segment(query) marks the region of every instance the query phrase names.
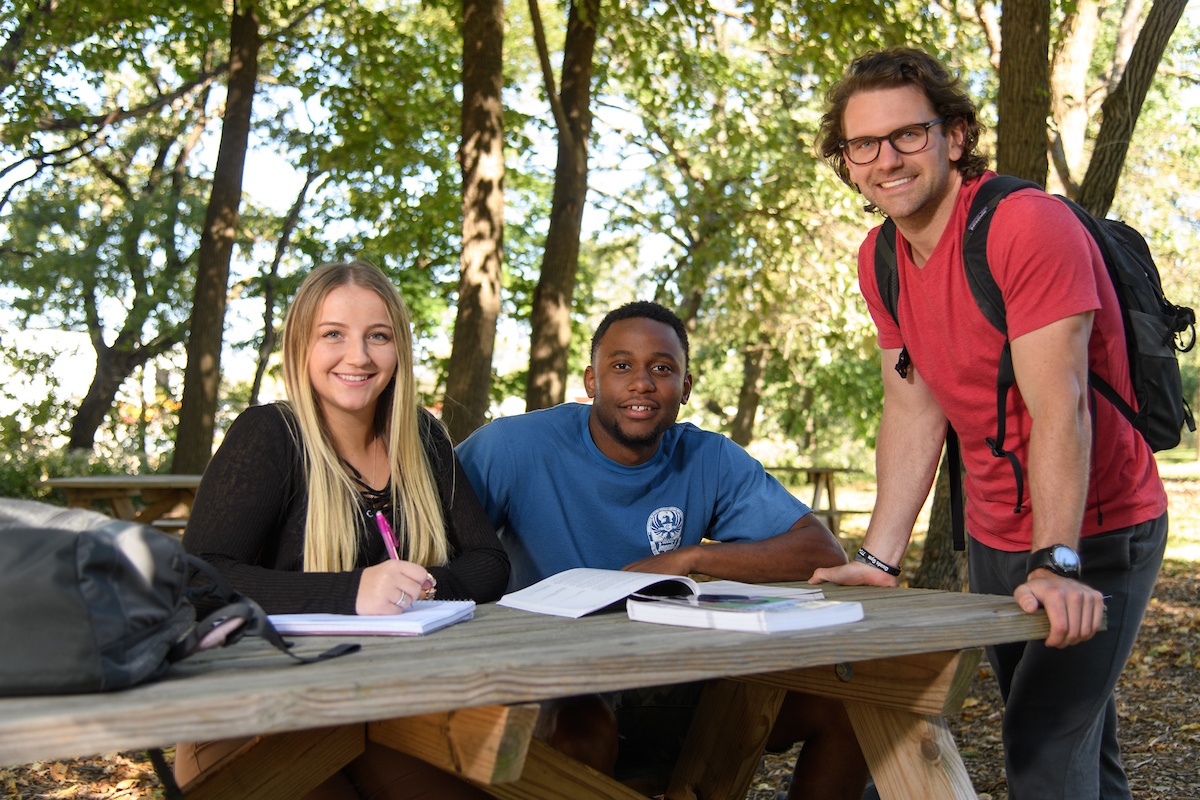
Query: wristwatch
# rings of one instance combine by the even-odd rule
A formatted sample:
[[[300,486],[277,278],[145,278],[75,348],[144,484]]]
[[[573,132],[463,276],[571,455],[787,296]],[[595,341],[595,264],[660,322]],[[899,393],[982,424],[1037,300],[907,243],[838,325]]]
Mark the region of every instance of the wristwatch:
[[[1062,544],[1057,544],[1031,553],[1027,561],[1027,574],[1039,568],[1045,568],[1058,575],[1077,580],[1081,577],[1081,564],[1078,554],[1071,548]]]

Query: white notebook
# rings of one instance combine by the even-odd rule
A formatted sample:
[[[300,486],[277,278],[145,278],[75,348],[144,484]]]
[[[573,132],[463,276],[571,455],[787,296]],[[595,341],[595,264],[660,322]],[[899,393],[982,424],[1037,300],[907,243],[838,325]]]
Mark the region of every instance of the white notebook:
[[[281,634],[292,635],[422,635],[470,619],[474,616],[475,605],[474,601],[446,601],[432,600],[415,602],[401,613],[388,615],[347,615],[320,613],[269,615],[269,620]]]

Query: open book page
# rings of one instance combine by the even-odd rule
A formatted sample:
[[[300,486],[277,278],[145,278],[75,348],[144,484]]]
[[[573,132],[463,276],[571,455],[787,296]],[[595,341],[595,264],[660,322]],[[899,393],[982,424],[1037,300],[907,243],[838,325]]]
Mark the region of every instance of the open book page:
[[[281,634],[290,635],[418,635],[425,634],[474,617],[475,605],[474,601],[416,601],[401,613],[389,615],[345,615],[318,613],[269,615],[269,620]]]
[[[498,605],[539,613],[577,618],[619,602],[634,592],[643,591],[655,585],[670,584],[674,594],[695,594],[699,592],[696,582],[685,576],[673,576],[660,574],[586,568],[575,568],[551,576],[521,590],[507,594],[498,601]]]

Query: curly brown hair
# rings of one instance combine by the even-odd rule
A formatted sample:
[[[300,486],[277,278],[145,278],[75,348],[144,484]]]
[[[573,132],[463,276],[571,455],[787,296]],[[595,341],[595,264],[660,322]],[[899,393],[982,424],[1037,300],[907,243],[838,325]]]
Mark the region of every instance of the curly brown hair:
[[[962,120],[964,129],[963,155],[954,163],[966,181],[978,177],[989,167],[987,157],[976,151],[982,129],[978,120],[975,106],[959,78],[953,75],[934,57],[922,51],[906,47],[893,47],[862,54],[852,62],[845,76],[829,90],[826,96],[827,111],[822,117],[817,139],[818,152],[847,185],[852,185],[843,152],[844,143],[843,116],[849,100],[860,92],[913,85],[921,89],[929,99],[937,114],[949,121]]]

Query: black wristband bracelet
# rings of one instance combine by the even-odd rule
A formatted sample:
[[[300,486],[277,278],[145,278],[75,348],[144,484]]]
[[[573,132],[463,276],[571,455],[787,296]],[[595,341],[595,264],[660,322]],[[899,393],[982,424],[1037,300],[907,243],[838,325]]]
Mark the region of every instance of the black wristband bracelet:
[[[855,558],[856,561],[870,565],[893,576],[898,576],[901,572],[900,568],[886,563],[879,559],[871,553],[860,547]]]

